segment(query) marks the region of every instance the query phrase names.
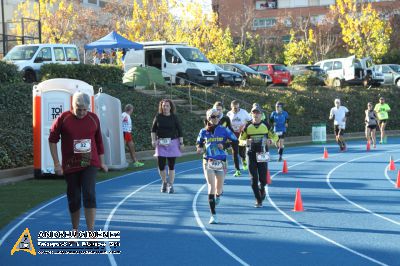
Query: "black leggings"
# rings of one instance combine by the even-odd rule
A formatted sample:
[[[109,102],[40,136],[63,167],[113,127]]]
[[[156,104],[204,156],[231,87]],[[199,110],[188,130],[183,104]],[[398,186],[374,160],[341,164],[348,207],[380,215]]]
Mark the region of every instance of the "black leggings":
[[[240,170],[239,161],[239,155],[244,161],[246,158],[246,154],[245,156],[246,151],[246,147],[244,146],[240,146],[239,147],[238,142],[234,143],[232,143],[232,154],[234,162],[235,168],[236,170]]]
[[[160,171],[166,170],[165,169],[165,167],[168,159],[168,166],[169,170],[174,170],[175,163],[176,159],[176,157],[165,157],[159,156],[157,157],[158,161],[158,166]]]
[[[260,190],[264,190],[266,185],[266,177],[268,169],[268,163],[266,162],[257,162],[255,153],[250,153],[247,158],[248,164],[249,173],[251,177],[251,185],[254,195],[258,202],[262,201],[261,197]],[[259,185],[260,182],[260,187]]]
[[[95,181],[98,169],[96,167],[90,166],[80,171],[64,175],[67,185],[67,196],[69,209],[71,213],[78,211],[81,207],[81,198],[83,194],[83,204],[85,208],[96,208],[96,200]]]

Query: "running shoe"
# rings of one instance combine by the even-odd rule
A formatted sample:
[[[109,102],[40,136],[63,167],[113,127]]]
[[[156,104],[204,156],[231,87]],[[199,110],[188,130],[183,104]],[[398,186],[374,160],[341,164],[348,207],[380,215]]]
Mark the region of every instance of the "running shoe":
[[[137,161],[133,163],[133,166],[136,167],[143,167],[144,165],[144,163]]]
[[[278,162],[281,162],[283,160],[281,155],[280,157],[279,155]]]
[[[248,168],[247,163],[244,159],[242,163],[243,165],[243,170],[248,170]]]
[[[261,202],[256,201],[255,205],[253,206],[256,208],[262,208],[263,206]]]
[[[212,215],[211,216],[209,222],[209,224],[218,224],[218,222],[216,214]]]
[[[165,182],[163,182],[161,187],[161,191],[162,193],[166,193],[167,191],[167,183]]]
[[[241,175],[241,171],[240,170],[236,170],[233,176],[236,177],[240,176]]]
[[[168,184],[168,189],[167,189],[169,194],[173,194],[174,193],[174,189],[172,184]]]
[[[220,196],[217,196],[215,199],[215,204],[216,206],[219,205],[220,201]]]

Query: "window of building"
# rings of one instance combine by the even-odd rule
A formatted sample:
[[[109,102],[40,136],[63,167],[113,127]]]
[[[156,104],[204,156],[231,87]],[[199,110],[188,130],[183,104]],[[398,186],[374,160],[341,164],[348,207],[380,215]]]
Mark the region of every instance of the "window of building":
[[[326,6],[333,5],[335,4],[335,0],[280,0],[277,7],[280,8],[292,8],[299,7],[318,6]]]
[[[276,9],[278,5],[277,2],[277,0],[266,0],[262,1],[256,1],[255,6],[256,10],[261,10],[272,9]]]
[[[102,8],[104,8],[106,6],[107,2],[103,1],[100,0],[99,2],[99,6]]]
[[[97,3],[98,5],[97,0],[87,0],[87,3],[97,5]]]
[[[253,21],[253,27],[254,29],[265,28],[269,28],[275,26],[277,22],[276,18],[255,18]]]

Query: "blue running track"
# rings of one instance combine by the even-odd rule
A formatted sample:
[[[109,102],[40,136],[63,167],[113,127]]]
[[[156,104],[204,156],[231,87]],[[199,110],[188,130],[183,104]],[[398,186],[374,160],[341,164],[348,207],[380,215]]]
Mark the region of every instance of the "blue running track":
[[[200,161],[183,162],[176,166],[175,194],[160,193],[160,180],[156,169],[145,170],[98,183],[96,188],[98,207],[96,221],[96,230],[117,230],[121,232],[120,254],[110,255],[33,255],[21,251],[10,255],[11,250],[25,228],[29,228],[36,251],[40,250],[37,244],[39,231],[52,230],[71,230],[65,195],[54,199],[31,210],[8,225],[0,231],[0,265],[86,265],[295,265],[400,265],[400,189],[395,188],[397,172],[388,169],[390,155],[396,161],[400,159],[400,138],[391,138],[389,143],[367,152],[365,148],[365,141],[353,141],[348,143],[348,152],[340,153],[336,144],[327,144],[329,159],[322,159],[323,146],[315,145],[287,148],[284,155],[289,167],[288,174],[281,173],[282,163],[272,161],[269,165],[273,183],[268,188],[263,208],[257,209],[253,207],[255,201],[252,192],[248,173],[244,173],[239,177],[232,177],[233,165],[230,161],[223,197],[217,208],[219,224],[208,225],[209,213],[207,191]],[[305,212],[292,212],[297,187],[301,190]],[[81,231],[86,229],[85,221],[82,214]],[[274,148],[270,153],[277,155]]]

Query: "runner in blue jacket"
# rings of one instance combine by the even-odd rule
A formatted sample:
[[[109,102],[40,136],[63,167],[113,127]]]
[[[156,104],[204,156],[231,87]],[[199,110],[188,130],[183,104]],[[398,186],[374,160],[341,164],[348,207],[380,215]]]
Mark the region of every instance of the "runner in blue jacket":
[[[229,138],[232,143],[238,144],[238,140],[232,131],[225,127],[219,125],[219,112],[215,109],[209,109],[206,114],[207,122],[206,127],[200,130],[197,140],[197,153],[204,153],[203,158],[203,168],[205,177],[208,184],[208,194],[211,217],[209,223],[214,224],[218,223],[215,209],[219,202],[223,189],[224,180],[226,172],[226,162],[227,154],[224,149],[224,145]]]
[[[288,126],[289,119],[289,115],[287,112],[283,110],[283,103],[282,103],[278,101],[276,104],[276,111],[273,111],[270,116],[270,122],[272,126],[273,124],[274,133],[279,136],[278,147],[278,151],[279,157],[278,161],[282,161],[282,157],[284,148],[284,139],[286,135]]]

